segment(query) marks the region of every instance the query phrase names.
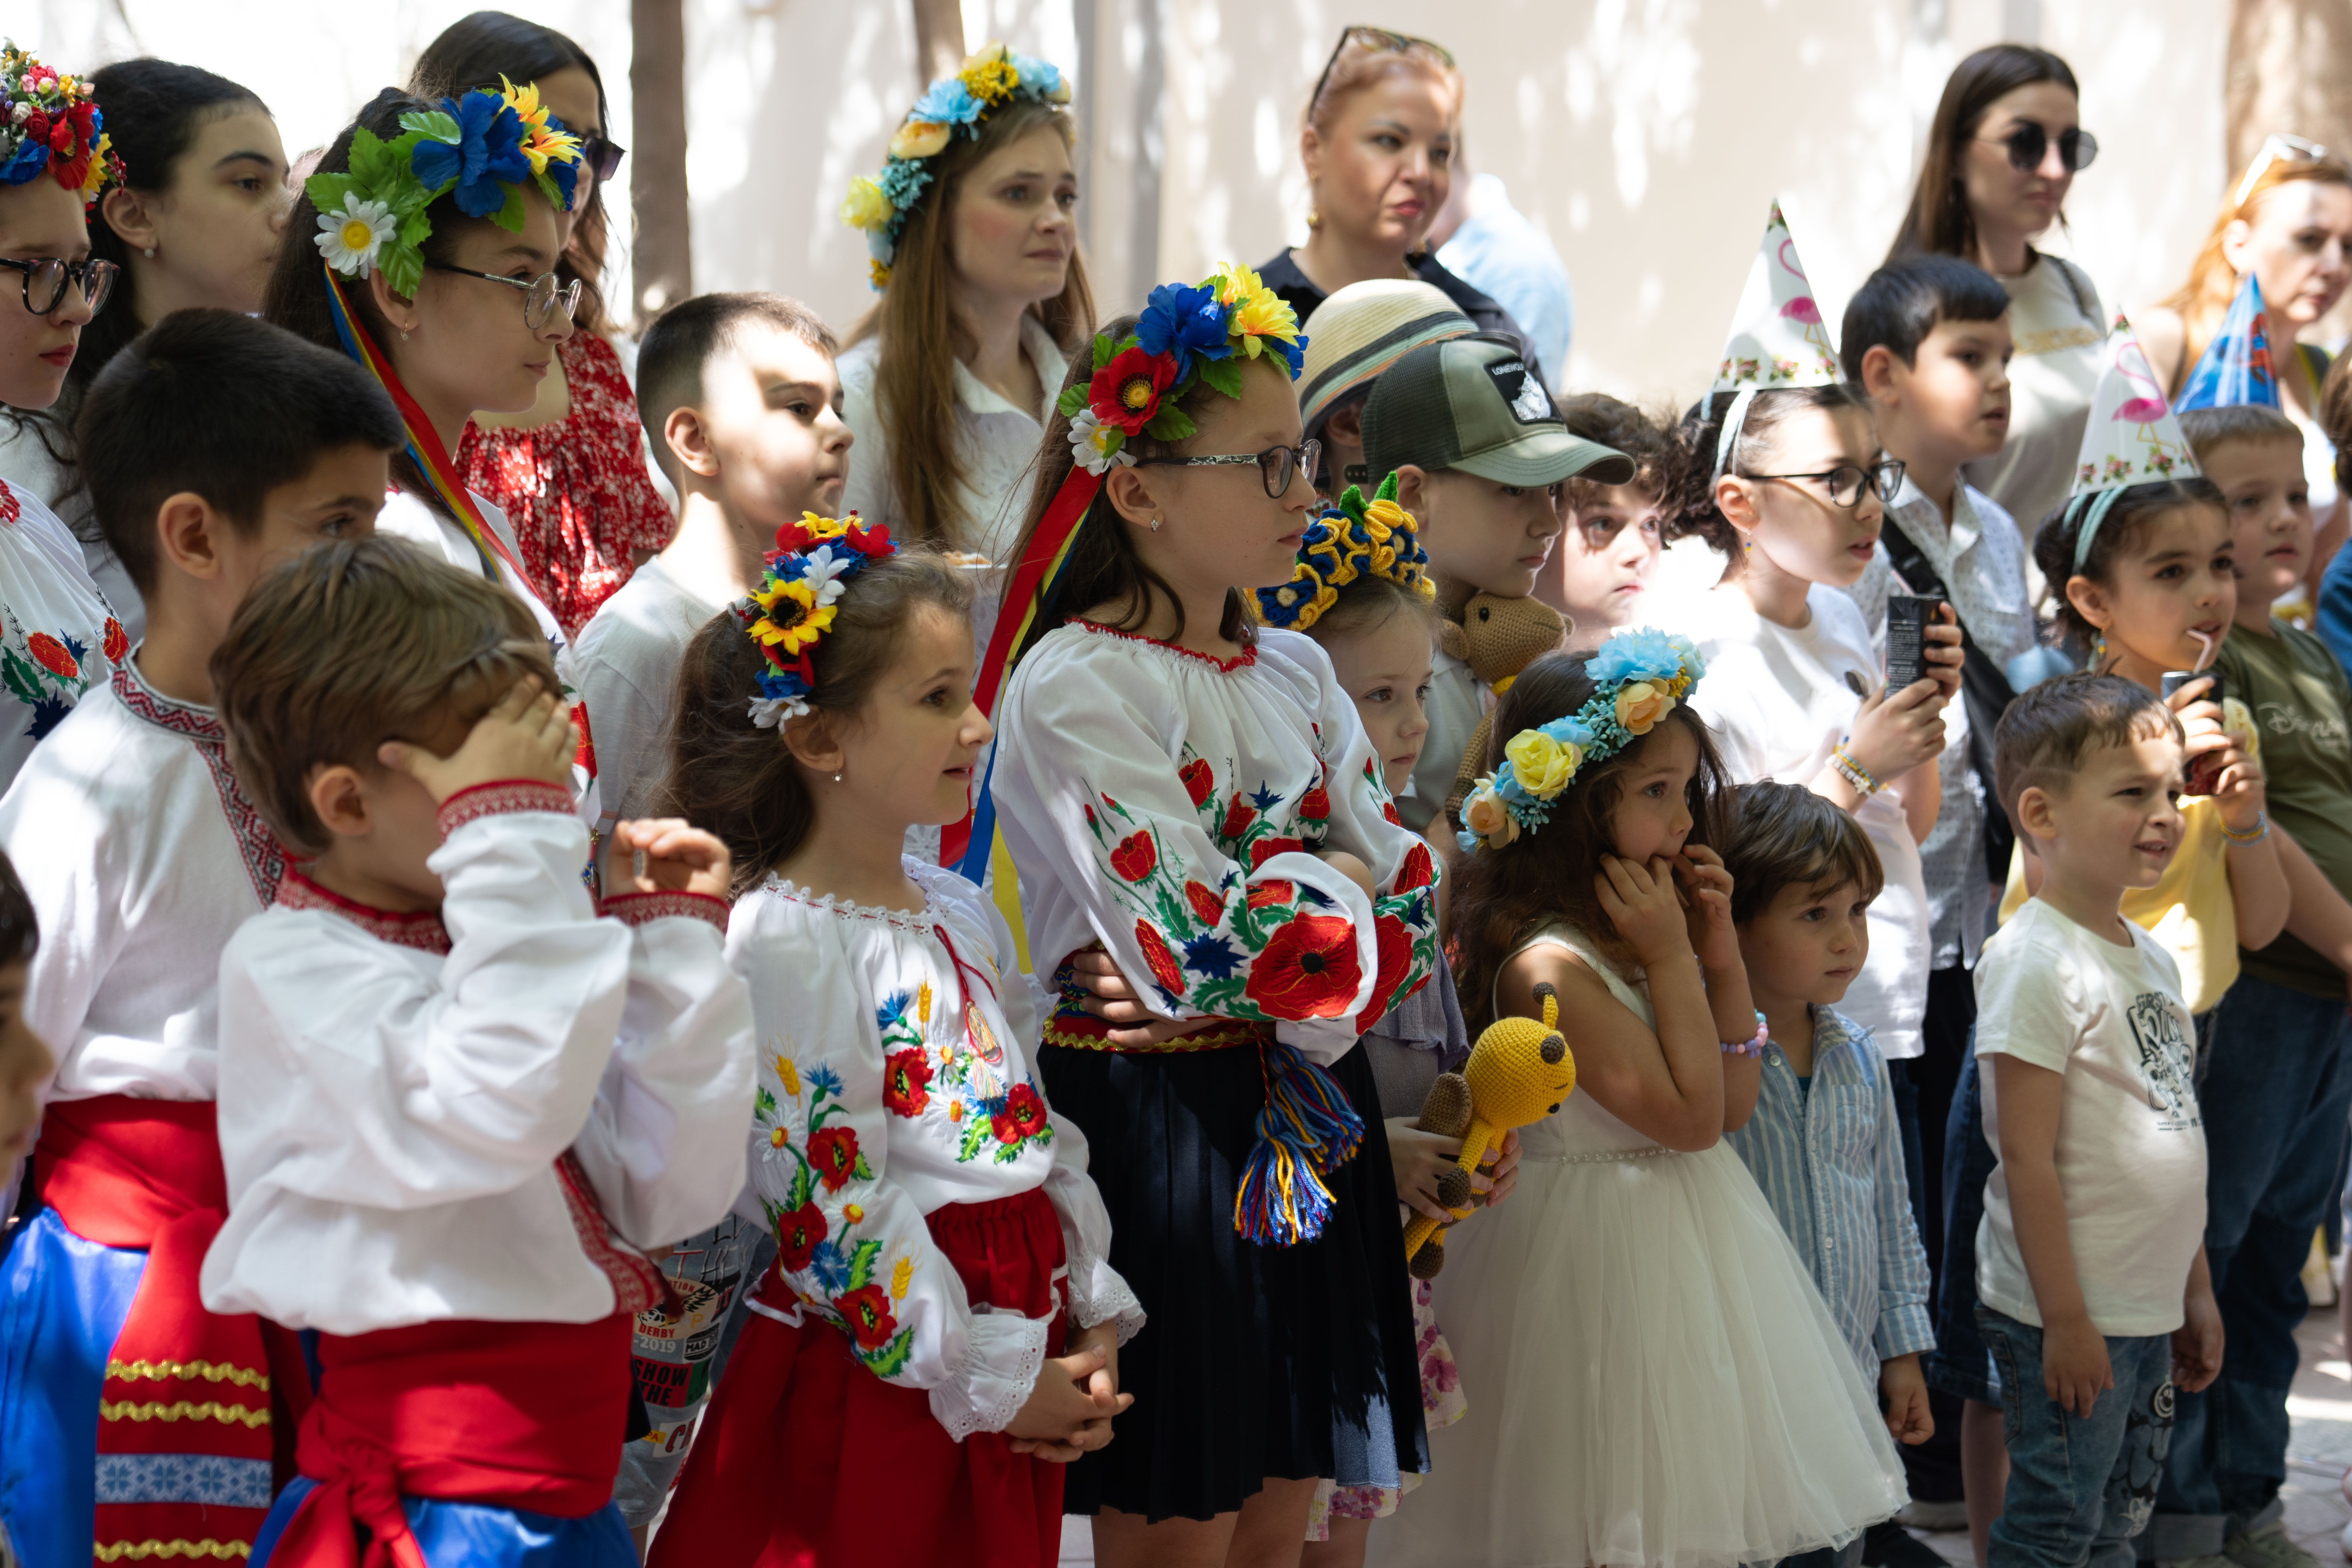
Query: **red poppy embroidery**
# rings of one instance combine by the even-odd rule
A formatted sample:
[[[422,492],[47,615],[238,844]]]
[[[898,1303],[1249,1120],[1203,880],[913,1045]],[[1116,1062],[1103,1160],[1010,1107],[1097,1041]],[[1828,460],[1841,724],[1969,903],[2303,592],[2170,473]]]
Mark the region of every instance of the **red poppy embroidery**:
[[[820,1128],[811,1138],[808,1148],[808,1159],[827,1191],[838,1191],[855,1173],[861,1158],[855,1129],[844,1126]]]
[[[1382,801],[1381,810],[1384,820],[1392,826],[1402,826],[1402,819],[1392,801]]]
[[[1381,913],[1374,921],[1377,957],[1376,977],[1370,996],[1358,1016],[1359,1028],[1368,1029],[1387,1014],[1411,969],[1413,956],[1413,940],[1400,918]]]
[[[1185,786],[1192,805],[1197,809],[1208,800],[1214,789],[1214,772],[1205,759],[1195,758],[1184,763],[1179,770],[1179,775]]]
[[[1148,921],[1139,921],[1136,927],[1136,937],[1153,975],[1161,986],[1171,992],[1181,991],[1181,970],[1163,938]]]
[[[782,1267],[787,1271],[801,1271],[808,1268],[815,1247],[825,1239],[828,1233],[827,1222],[820,1209],[812,1202],[778,1217],[776,1225]]]
[[[1361,977],[1353,927],[1348,920],[1334,916],[1299,915],[1278,929],[1253,963],[1244,992],[1269,1018],[1288,1019],[1344,1016],[1349,1010]]]
[[[78,662],[60,642],[45,633],[34,632],[27,638],[28,650],[34,658],[53,674],[62,679],[75,679],[79,673]]]
[[[1246,896],[1247,906],[1254,910],[1274,905],[1289,903],[1297,898],[1294,883],[1286,879],[1273,879],[1251,886]]]
[[[0,482],[0,523],[12,523],[17,521],[20,515],[20,505],[13,492],[5,482]]]
[[[1398,892],[1405,892],[1431,886],[1436,879],[1432,858],[1425,844],[1416,842],[1411,846],[1398,873],[1395,886]]]
[[[1213,927],[1221,922],[1223,911],[1221,900],[1204,885],[1195,880],[1188,880],[1185,885],[1185,896],[1195,916],[1205,925]]]
[[[1302,819],[1309,821],[1327,821],[1330,815],[1330,802],[1327,790],[1319,784],[1303,794],[1298,804],[1298,815]]]
[[[1157,865],[1156,847],[1150,833],[1137,832],[1119,842],[1111,851],[1110,861],[1113,869],[1123,879],[1131,882],[1139,881],[1150,876]]]
[[[110,663],[120,663],[129,651],[129,640],[124,629],[117,620],[110,616],[104,622],[102,647],[105,656]]]
[[[1013,1086],[1009,1091],[1004,1108],[992,1115],[992,1129],[999,1142],[1015,1144],[1038,1136],[1045,1128],[1046,1111],[1043,1100],[1030,1085],[1024,1083]]]
[[[887,1292],[881,1285],[866,1285],[835,1299],[833,1304],[849,1325],[855,1342],[864,1350],[879,1350],[887,1344],[898,1330]]]
[[[907,1048],[892,1053],[887,1058],[883,1091],[885,1108],[905,1119],[919,1116],[928,1104],[927,1087],[933,1074],[921,1048]]]
[[[1253,870],[1263,865],[1267,858],[1278,854],[1304,849],[1303,841],[1297,838],[1278,837],[1262,839],[1250,847],[1251,867]]]
[[[1095,828],[1097,824],[1097,819],[1091,803],[1083,805],[1085,819],[1090,830]]]
[[[1221,829],[1221,836],[1228,839],[1238,839],[1248,828],[1256,813],[1245,797],[1237,795],[1231,804]]]

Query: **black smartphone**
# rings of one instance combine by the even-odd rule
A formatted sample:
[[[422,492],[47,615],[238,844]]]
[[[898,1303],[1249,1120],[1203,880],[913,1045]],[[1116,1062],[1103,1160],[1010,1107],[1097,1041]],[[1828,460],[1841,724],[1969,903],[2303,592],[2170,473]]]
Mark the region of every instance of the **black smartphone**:
[[[1893,595],[1888,599],[1886,616],[1885,689],[1891,696],[1927,678],[1924,630],[1937,619],[1937,610],[1945,601],[1939,596]]]
[[[2200,671],[2168,671],[2160,674],[2159,693],[2168,700],[2179,689],[2193,681],[2210,680],[2210,687],[2197,700],[2221,705],[2224,696],[2224,679],[2217,668]],[[2209,753],[2191,761],[2184,784],[2186,794],[2193,796],[2210,795],[2218,781],[2221,765],[2215,753]]]

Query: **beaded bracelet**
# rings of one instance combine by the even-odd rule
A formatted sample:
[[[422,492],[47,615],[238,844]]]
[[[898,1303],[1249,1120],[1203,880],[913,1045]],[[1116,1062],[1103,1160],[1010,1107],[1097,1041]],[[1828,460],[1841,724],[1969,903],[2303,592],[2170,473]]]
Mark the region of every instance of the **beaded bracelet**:
[[[1760,1056],[1769,1037],[1769,1026],[1764,1014],[1760,1010],[1756,1013],[1757,1027],[1755,1035],[1748,1040],[1721,1042],[1722,1054],[1748,1057]]]
[[[2249,846],[2262,842],[2269,836],[2270,829],[2266,811],[2258,812],[2257,822],[2253,828],[2242,833],[2233,830],[2224,822],[2221,824],[2221,831],[2225,840],[2231,845]]]
[[[1831,766],[1859,795],[1866,798],[1875,795],[1882,787],[1878,781],[1847,752],[1845,741],[1842,740],[1832,750],[1829,761]]]

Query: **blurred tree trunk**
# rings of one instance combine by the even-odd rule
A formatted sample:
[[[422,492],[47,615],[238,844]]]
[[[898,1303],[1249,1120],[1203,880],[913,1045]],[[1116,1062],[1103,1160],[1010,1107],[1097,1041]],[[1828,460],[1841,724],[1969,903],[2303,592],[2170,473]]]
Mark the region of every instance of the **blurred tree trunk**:
[[[2282,132],[2303,136],[2345,154],[2352,152],[2352,8],[2342,0],[2232,0],[2226,73],[2227,158],[2232,188],[2269,133]]]
[[[631,203],[635,223],[634,247],[635,324],[639,330],[665,307],[692,293],[690,214],[688,185],[683,0],[632,0],[633,55],[629,76],[634,106],[629,159]]]
[[[918,95],[933,80],[957,71],[965,55],[961,0],[910,0],[917,37]]]

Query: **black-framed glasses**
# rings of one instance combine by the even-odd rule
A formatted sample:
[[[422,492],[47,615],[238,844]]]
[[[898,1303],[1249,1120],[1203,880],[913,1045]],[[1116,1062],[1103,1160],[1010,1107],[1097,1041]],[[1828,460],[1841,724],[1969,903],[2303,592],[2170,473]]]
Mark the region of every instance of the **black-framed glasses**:
[[[428,261],[429,269],[479,279],[526,291],[524,316],[527,328],[536,332],[546,325],[554,310],[560,308],[567,321],[573,316],[583,284],[578,278],[564,285],[551,270],[528,281],[522,279]]]
[[[582,160],[599,182],[609,182],[615,176],[625,155],[625,149],[600,134],[584,138],[582,146]]]
[[[1308,438],[1296,447],[1276,446],[1254,454],[1232,454],[1174,458],[1145,458],[1139,466],[1229,466],[1255,465],[1259,468],[1267,496],[1278,499],[1286,493],[1295,474],[1314,475],[1323,448],[1319,439]]]
[[[1377,27],[1361,25],[1344,26],[1339,40],[1318,78],[1308,100],[1310,107],[1318,100],[1336,63],[1351,41],[1360,43],[1366,47],[1401,55],[1411,55],[1416,48],[1430,51],[1449,69],[1456,68],[1455,58],[1448,49],[1432,40]]]
[[[2021,121],[2007,135],[1998,138],[1979,137],[1975,139],[1987,144],[2004,146],[2012,169],[2030,173],[2039,168],[2046,157],[2051,140],[2047,128],[2032,121]],[[2095,136],[2074,125],[2058,133],[2056,140],[2062,162],[2070,173],[2079,173],[2095,162],[2100,147]]]
[[[21,272],[23,295],[26,310],[35,316],[47,316],[65,302],[68,283],[79,284],[93,317],[105,306],[121,269],[112,262],[93,257],[73,263],[55,257],[26,259],[0,258],[0,268]]]
[[[1826,481],[1831,500],[1837,506],[1849,509],[1858,506],[1865,485],[1884,502],[1891,502],[1899,491],[1906,468],[1902,460],[1881,459],[1865,468],[1849,465],[1817,472],[1741,476],[1758,480],[1782,480],[1814,479]]]

